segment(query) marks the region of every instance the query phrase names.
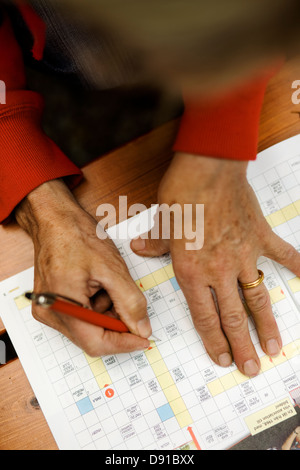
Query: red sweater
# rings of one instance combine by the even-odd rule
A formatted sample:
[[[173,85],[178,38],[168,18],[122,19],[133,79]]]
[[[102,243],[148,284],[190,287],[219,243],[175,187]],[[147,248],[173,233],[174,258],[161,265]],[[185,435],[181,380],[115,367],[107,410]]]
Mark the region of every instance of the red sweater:
[[[46,136],[41,127],[41,120],[43,109],[43,98],[38,94],[26,89],[25,73],[22,54],[13,32],[9,19],[6,16],[0,28],[0,79],[6,83],[6,104],[0,104],[0,223],[7,219],[20,201],[30,192],[44,182],[63,177],[71,189],[82,179],[82,173],[62,152],[53,141]],[[207,104],[186,100],[180,127],[173,150],[214,157],[241,160],[252,160],[256,159],[260,112],[269,75],[242,87],[214,103]],[[42,22],[30,8],[20,7],[24,19],[33,35],[34,43],[32,54],[37,61],[42,59],[45,40],[45,28]]]

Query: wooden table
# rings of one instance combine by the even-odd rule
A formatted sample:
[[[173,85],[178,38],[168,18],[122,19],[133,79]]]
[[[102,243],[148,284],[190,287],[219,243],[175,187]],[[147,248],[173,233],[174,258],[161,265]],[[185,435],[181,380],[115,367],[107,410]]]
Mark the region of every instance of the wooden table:
[[[85,181],[74,192],[83,207],[94,216],[99,203],[109,202],[118,207],[118,199],[120,195],[128,196],[128,206],[134,203],[144,203],[147,207],[156,202],[156,194],[159,183],[172,157],[172,144],[178,128],[179,120],[174,120],[126,145],[96,160],[84,168]],[[55,450],[57,447],[18,358],[0,367],[0,450]],[[300,78],[300,60],[288,62],[278,75],[272,79],[268,87],[261,117],[259,151],[279,142],[300,132],[300,105],[292,104],[292,82]],[[33,265],[33,247],[30,239],[16,224],[0,228],[0,281]],[[0,319],[0,334],[6,331]]]

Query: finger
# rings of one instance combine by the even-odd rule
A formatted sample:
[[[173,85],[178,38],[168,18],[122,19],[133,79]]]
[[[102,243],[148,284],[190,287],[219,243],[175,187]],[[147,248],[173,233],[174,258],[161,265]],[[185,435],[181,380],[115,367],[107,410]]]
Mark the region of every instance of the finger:
[[[138,351],[143,351],[149,348],[150,344],[148,340],[132,334],[130,333],[119,333],[107,330],[104,330],[103,335],[103,339],[100,346],[96,345],[97,349],[99,346],[100,351],[96,353],[96,357],[104,355],[113,354],[117,354],[133,352]]]
[[[250,336],[247,314],[243,306],[238,292],[236,280],[232,279],[232,282],[228,282],[217,286],[215,290],[216,292],[220,313],[222,327],[231,347],[234,360],[239,370],[245,375],[251,377],[256,376],[260,370],[260,362]]]
[[[295,274],[300,278],[300,254],[293,246],[282,239],[277,235],[273,233],[264,252],[264,255],[280,264],[284,266]]]
[[[130,275],[125,264],[116,275],[111,271],[106,273],[106,276],[102,278],[103,285],[113,303],[115,311],[120,318],[127,326],[132,333],[143,338],[149,338],[152,333],[152,329],[147,310],[147,302],[145,297],[133,280]]]
[[[274,357],[280,353],[282,346],[282,342],[279,330],[272,310],[270,297],[267,289],[263,283],[258,286],[250,289],[242,289],[246,303],[253,317],[262,349],[268,355]],[[254,268],[240,274],[239,279],[242,283],[255,281],[258,277],[258,272],[256,266]]]
[[[113,354],[131,352],[139,350],[144,350],[148,348],[150,344],[148,340],[129,333],[119,333],[104,329],[87,323],[81,320],[64,315],[48,309],[46,310],[40,307],[32,308],[34,318],[44,324],[59,331],[77,346],[86,352],[90,357],[98,357],[107,354]]]
[[[154,223],[152,229],[131,241],[131,248],[137,255],[146,256],[160,256],[170,251],[170,237],[172,228],[171,227],[171,221],[170,214],[165,205],[162,205],[157,211],[154,217]]]
[[[209,287],[201,287],[190,284],[184,284],[181,286],[190,310],[194,325],[202,340],[207,352],[213,361],[222,367],[229,367],[232,363],[232,357],[229,344],[222,330],[220,320],[212,294]]]
[[[160,256],[170,251],[170,241],[162,239],[154,239],[150,238],[151,236],[151,232],[148,233],[132,240],[130,245],[132,250],[138,255],[143,256]]]

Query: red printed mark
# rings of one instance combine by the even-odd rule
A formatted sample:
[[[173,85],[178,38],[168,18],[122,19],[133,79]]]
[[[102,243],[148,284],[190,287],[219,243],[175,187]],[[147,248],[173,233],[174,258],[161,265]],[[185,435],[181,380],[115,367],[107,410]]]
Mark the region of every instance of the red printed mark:
[[[110,388],[108,388],[105,392],[106,397],[108,398],[112,398],[114,395],[114,390]]]
[[[187,429],[187,430],[189,433],[197,449],[197,450],[201,450],[201,448],[199,444],[193,431],[191,426],[190,425]]]

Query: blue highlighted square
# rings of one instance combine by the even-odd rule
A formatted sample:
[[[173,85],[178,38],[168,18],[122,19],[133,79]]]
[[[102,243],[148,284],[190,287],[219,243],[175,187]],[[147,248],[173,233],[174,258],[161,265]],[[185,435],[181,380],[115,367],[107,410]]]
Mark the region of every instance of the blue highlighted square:
[[[170,279],[172,285],[175,291],[180,290],[180,286],[179,286],[177,281],[175,277],[174,277]]]
[[[83,415],[93,410],[94,409],[89,397],[86,397],[76,402],[76,404],[81,415]]]
[[[161,421],[165,421],[175,416],[174,415],[174,414],[169,403],[166,404],[156,409],[160,417]]]

